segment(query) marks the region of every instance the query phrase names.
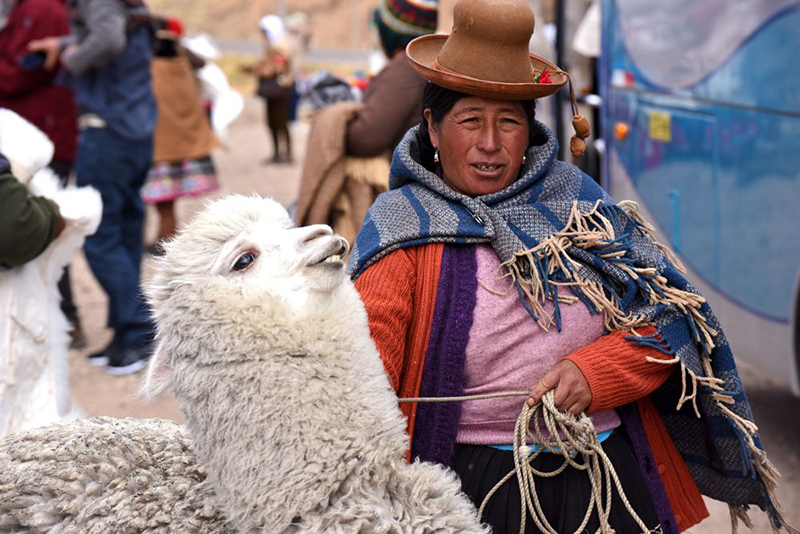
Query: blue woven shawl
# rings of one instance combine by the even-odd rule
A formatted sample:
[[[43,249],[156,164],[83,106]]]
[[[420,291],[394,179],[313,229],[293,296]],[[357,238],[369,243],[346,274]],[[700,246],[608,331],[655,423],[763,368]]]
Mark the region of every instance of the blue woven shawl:
[[[683,276],[681,263],[652,237],[652,228],[638,214],[636,203],[616,203],[593,180],[573,166],[556,160],[557,142],[547,126],[536,123],[548,140],[543,146],[530,146],[519,178],[507,188],[493,194],[472,198],[450,189],[441,179],[420,164],[415,128],[408,132],[394,153],[390,173],[390,191],[380,195],[368,213],[351,252],[349,270],[354,280],[370,265],[395,249],[435,242],[459,244],[489,243],[500,257],[503,273],[515,286],[526,309],[543,328],[560,328],[559,302],[582,301],[592,313],[603,313],[607,329],[631,332],[630,341],[655,348],[672,358],[665,361],[681,365],[678,371],[651,397],[702,494],[729,503],[734,521],[746,520],[746,512],[753,503],[769,513],[773,528],[787,527],[774,493],[777,474],[764,453],[730,348],[711,308]],[[652,336],[638,336],[636,327],[654,325],[658,332]],[[554,303],[553,316],[545,314],[543,304],[547,299]]]

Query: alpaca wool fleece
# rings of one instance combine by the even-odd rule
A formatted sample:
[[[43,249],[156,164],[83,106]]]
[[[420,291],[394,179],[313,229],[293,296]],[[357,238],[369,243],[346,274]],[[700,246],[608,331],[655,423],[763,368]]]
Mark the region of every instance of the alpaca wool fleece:
[[[337,285],[328,291],[315,291],[315,277],[332,276],[329,272],[288,266],[285,278],[264,280],[252,270],[208,276],[198,265],[214,264],[213,256],[203,257],[204,251],[217,252],[222,244],[247,238],[248,250],[255,250],[261,263],[277,262],[276,251],[301,258],[305,236],[296,242],[288,238],[305,229],[292,229],[285,212],[276,203],[255,198],[231,197],[212,206],[185,229],[184,233],[166,246],[167,254],[160,262],[163,268],[146,290],[158,324],[159,351],[152,366],[170,368],[169,384],[177,397],[200,462],[207,467],[209,481],[216,491],[216,504],[239,531],[297,532],[485,532],[454,474],[434,464],[406,464],[404,457],[408,446],[405,423],[368,330],[366,311],[341,266]],[[269,236],[278,243],[256,243],[250,236]],[[270,215],[279,208],[283,216]]]
[[[209,504],[209,496],[213,493],[207,481],[204,469],[198,465],[184,429],[173,422],[162,420],[117,419],[99,417],[44,427],[9,436],[0,442],[0,532],[58,532],[62,534],[95,534],[116,532],[187,533],[226,533],[234,531],[226,526],[222,514]]]

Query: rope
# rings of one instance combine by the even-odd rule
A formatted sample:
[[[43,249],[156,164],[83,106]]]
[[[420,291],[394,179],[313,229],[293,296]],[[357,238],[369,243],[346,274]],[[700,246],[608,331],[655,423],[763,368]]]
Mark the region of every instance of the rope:
[[[454,397],[415,397],[398,399],[398,403],[425,402],[457,402],[473,400],[482,400],[507,397],[520,396],[529,396],[529,391],[510,391],[491,394],[470,395]]]
[[[651,532],[634,510],[626,496],[613,465],[601,447],[592,421],[584,412],[578,416],[560,411],[555,407],[553,390],[549,390],[535,406],[531,407],[525,402],[515,425],[513,444],[513,455],[515,468],[499,481],[487,494],[479,508],[479,517],[483,517],[484,510],[491,497],[509,480],[516,475],[522,503],[520,521],[520,534],[524,534],[528,513],[540,531],[546,534],[558,534],[547,520],[539,500],[534,477],[551,478],[559,475],[568,467],[587,472],[591,483],[590,499],[582,521],[575,533],[582,533],[589,521],[593,510],[597,511],[600,525],[595,534],[614,534],[614,530],[609,524],[613,485],[630,515],[644,534]],[[400,403],[415,402],[457,402],[517,396],[528,396],[530,392],[510,391],[501,393],[452,397],[420,397],[399,399]],[[562,456],[565,460],[557,469],[548,472],[536,470],[531,464],[544,451]],[[534,452],[529,442],[540,446]],[[547,433],[546,437],[541,428],[542,420]],[[582,461],[575,461],[580,454]],[[532,420],[534,433],[530,431]]]

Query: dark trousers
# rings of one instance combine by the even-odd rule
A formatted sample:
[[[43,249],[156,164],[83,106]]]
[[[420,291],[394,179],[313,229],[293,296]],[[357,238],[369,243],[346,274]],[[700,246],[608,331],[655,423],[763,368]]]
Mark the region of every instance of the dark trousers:
[[[70,279],[69,266],[66,266],[62,275],[58,283],[58,288],[61,298],[61,309],[72,327],[74,328],[79,327],[80,323],[76,306],[73,299]],[[50,168],[58,177],[62,186],[66,186],[72,169],[72,162],[67,160],[59,159],[53,159],[49,165]]]
[[[271,134],[273,143],[273,159],[276,161],[289,161],[292,159],[291,136],[289,129],[289,121],[291,101],[291,88],[287,88],[281,97],[266,99],[266,112],[267,124]]]
[[[153,325],[140,288],[140,271],[144,217],[144,205],[139,194],[151,163],[152,153],[152,137],[142,140],[130,140],[122,138],[105,128],[89,128],[80,134],[76,164],[76,177],[78,186],[92,186],[100,192],[103,203],[103,217],[97,232],[87,238],[84,248],[89,265],[98,281],[108,296],[108,325],[114,329],[114,345],[131,346],[144,342],[152,335]]]

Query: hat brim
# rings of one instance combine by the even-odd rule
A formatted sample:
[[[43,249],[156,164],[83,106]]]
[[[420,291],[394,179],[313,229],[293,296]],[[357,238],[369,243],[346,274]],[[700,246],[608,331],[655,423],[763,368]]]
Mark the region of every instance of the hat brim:
[[[410,42],[406,49],[406,53],[413,67],[422,77],[435,84],[445,88],[485,98],[504,100],[526,100],[540,98],[553,94],[562,88],[568,81],[566,73],[547,60],[534,54],[530,54],[531,70],[541,73],[546,67],[549,71],[552,83],[515,83],[488,81],[440,69],[435,66],[436,59],[449,35],[434,34],[419,37]]]

